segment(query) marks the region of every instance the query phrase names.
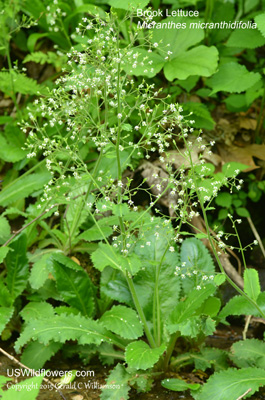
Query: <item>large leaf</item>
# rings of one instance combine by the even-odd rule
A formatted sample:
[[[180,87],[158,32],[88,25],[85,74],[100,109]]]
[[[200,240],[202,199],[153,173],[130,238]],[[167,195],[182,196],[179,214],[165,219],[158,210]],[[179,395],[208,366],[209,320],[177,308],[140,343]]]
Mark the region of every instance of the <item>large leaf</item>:
[[[108,377],[106,384],[106,387],[104,387],[100,396],[100,400],[126,400],[129,398],[128,395],[130,388],[128,384],[128,380],[130,379],[130,375],[126,371],[124,366],[118,363],[114,369],[113,369]]]
[[[183,288],[186,294],[188,293],[198,285],[200,285],[202,280],[202,276],[208,276],[214,274],[215,270],[213,260],[210,254],[207,249],[199,239],[195,238],[187,238],[183,243],[181,247],[181,252],[180,256],[181,260],[180,270],[180,274],[186,276],[182,281]]]
[[[25,380],[19,383],[16,383],[10,387],[7,391],[4,391],[0,394],[2,394],[1,399],[4,400],[35,400],[37,397],[40,389],[41,383],[43,379],[43,375],[39,375],[41,376],[36,376]]]
[[[62,347],[62,343],[57,343],[51,342],[47,345],[42,344],[37,341],[29,343],[29,344],[23,352],[22,356],[21,357],[21,362],[25,365],[26,365],[30,368],[37,370],[43,367],[46,362],[47,361]]]
[[[197,75],[209,77],[216,72],[218,61],[218,53],[217,48],[213,46],[209,47],[202,45],[179,54],[167,63],[164,68],[164,72],[167,79],[171,81],[175,79],[179,79],[183,80],[193,75]]]
[[[260,287],[259,276],[257,270],[251,268],[247,268],[244,272],[244,290],[249,297],[253,300],[256,301],[261,291]]]
[[[180,287],[180,283],[175,274],[175,269],[179,260],[179,255],[176,251],[172,252],[166,249],[174,236],[174,232],[171,226],[163,226],[159,220],[155,218],[153,226],[146,226],[142,233],[143,236],[139,238],[135,247],[135,251],[141,260],[141,269],[134,279],[135,288],[143,308],[148,319],[152,319],[152,315],[156,304],[154,298],[156,284],[159,297],[159,305],[162,316],[165,318],[172,309],[177,303],[179,297]],[[158,226],[158,220],[160,224]]]
[[[261,77],[259,73],[249,72],[245,66],[238,64],[234,62],[231,62],[221,65],[218,72],[208,79],[207,83],[212,89],[211,95],[212,94],[222,91],[233,93],[240,93],[246,90],[255,84],[259,81]]]
[[[13,299],[20,295],[25,288],[27,284],[27,280],[29,275],[29,271],[28,260],[26,254],[27,242],[27,238],[25,234],[23,234],[13,241],[9,246],[13,251],[11,251],[7,254],[6,261],[7,274],[6,281],[7,287]]]
[[[185,325],[188,320],[193,316],[196,311],[204,302],[204,301],[214,293],[216,289],[214,285],[208,283],[203,289],[199,290],[195,289],[188,294],[187,298],[183,301],[178,303],[169,316],[167,324],[170,333],[173,333],[177,331],[182,329],[182,327],[186,328]]]
[[[101,271],[103,271],[105,267],[110,266],[115,269],[121,270],[122,272],[128,271],[131,275],[135,275],[141,267],[141,262],[139,258],[135,253],[131,254],[126,257],[122,256],[121,254],[114,250],[114,248],[106,244],[100,243],[98,249],[92,253],[91,257],[95,267],[96,268]]]
[[[54,315],[54,310],[51,304],[44,302],[29,302],[23,309],[20,313],[20,314],[24,320],[24,321],[28,322],[32,320],[39,319],[43,318],[43,316],[52,318]]]
[[[165,56],[168,50],[173,53],[170,56],[172,59],[179,55],[183,53],[189,48],[197,44],[203,40],[204,36],[204,31],[201,29],[190,29],[190,23],[197,22],[196,20],[184,17],[170,17],[160,21],[161,25],[165,23],[167,24],[174,23],[186,24],[186,28],[182,29],[158,29],[158,26],[152,30],[152,42],[160,44],[157,48],[161,55]]]
[[[104,341],[116,343],[114,338],[112,341],[113,335],[97,322],[89,318],[78,315],[73,315],[63,314],[61,315],[47,318],[43,317],[42,319],[30,320],[25,327],[19,338],[16,342],[15,347],[17,352],[24,345],[31,340],[37,340],[45,345],[52,341],[63,343],[68,340],[77,340],[79,344],[94,344],[99,345]]]
[[[12,183],[2,190],[0,194],[0,205],[5,206],[9,205],[11,203],[24,198],[30,195],[37,190],[42,188],[50,179],[51,175],[47,172],[42,173],[35,173],[28,176],[22,177],[13,183]]]
[[[242,395],[249,389],[251,388],[251,395],[253,395],[260,387],[265,385],[265,370],[257,368],[248,368],[237,370],[233,368],[229,368],[228,370],[216,373],[210,377],[200,392],[193,395],[196,400],[222,400],[227,399],[232,400],[236,400]]]
[[[231,355],[230,357],[234,364],[240,368],[249,367],[256,367],[265,369],[265,342],[257,339],[245,339],[247,340],[239,341],[233,344],[231,350]]]
[[[148,344],[140,340],[139,341],[133,342],[128,345],[126,349],[125,356],[126,361],[128,364],[128,366],[132,368],[145,370],[154,366],[159,359],[161,355],[162,355],[166,348],[165,343],[158,348],[150,348]]]
[[[6,140],[5,136],[0,135],[0,159],[4,160],[6,162],[10,162],[14,163],[23,159],[26,157],[26,152],[19,147],[14,143]]]
[[[260,317],[262,316],[255,306],[248,301],[245,297],[241,296],[234,296],[224,307],[219,314],[220,319],[221,318],[225,318],[230,315],[251,315],[255,316]],[[257,303],[263,313],[265,313],[265,292],[261,292],[257,300]]]
[[[265,39],[260,32],[256,29],[244,29],[240,28],[242,29],[235,29],[232,33],[227,42],[227,46],[232,47],[241,47],[245,49],[245,48],[252,49],[262,46],[265,44]]]
[[[111,310],[105,312],[100,319],[100,321],[104,327],[110,330],[124,338],[129,339],[136,339],[143,334],[143,328],[138,317],[136,313],[133,309],[128,308],[124,306],[119,305],[117,306],[113,306]]]
[[[56,280],[57,287],[60,294],[63,300],[71,306],[79,310],[84,315],[89,316],[93,315],[95,306],[94,302],[93,285],[87,273],[75,263],[68,258],[62,255],[54,255],[51,260],[51,271]],[[68,266],[71,262],[71,267],[69,268]]]

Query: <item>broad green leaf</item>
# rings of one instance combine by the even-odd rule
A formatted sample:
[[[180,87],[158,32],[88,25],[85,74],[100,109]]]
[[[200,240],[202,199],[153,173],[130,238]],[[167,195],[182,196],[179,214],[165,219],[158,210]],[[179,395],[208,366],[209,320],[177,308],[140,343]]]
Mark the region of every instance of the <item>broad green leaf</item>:
[[[3,391],[2,394],[1,399],[4,400],[34,400],[37,398],[43,378],[43,374],[39,376],[33,377],[29,379],[24,380],[19,383],[16,383],[10,388],[6,391]]]
[[[208,315],[211,317],[215,317],[218,313],[221,307],[221,301],[219,298],[215,297],[210,297],[204,302],[202,306],[199,310],[199,313],[204,315]]]
[[[0,335],[11,318],[13,314],[14,310],[14,308],[12,307],[4,307],[0,306]]]
[[[118,363],[110,373],[107,380],[105,389],[104,387],[99,399],[104,400],[129,400],[128,394],[130,390],[130,385],[129,387],[128,382],[131,376],[127,373],[124,366]]]
[[[219,194],[218,195],[215,199],[216,204],[222,207],[229,208],[231,206],[232,202],[232,198],[231,194],[230,194],[226,192],[223,192]]]
[[[126,10],[132,9],[135,8],[142,9],[145,7],[146,7],[149,2],[149,0],[108,0],[107,2],[111,7],[120,8]]]
[[[104,341],[116,343],[115,340],[110,339],[114,336],[101,325],[98,322],[86,317],[79,315],[71,315],[63,314],[61,315],[47,318],[43,317],[42,319],[30,320],[26,325],[15,345],[16,352],[30,340],[37,340],[45,345],[52,341],[63,343],[68,340],[77,340],[79,344],[94,344],[99,345]]]
[[[102,226],[101,225],[100,230],[95,226],[83,232],[79,235],[77,239],[80,240],[82,239],[86,241],[93,241],[102,240],[110,236],[113,232],[112,228],[108,226]]]
[[[244,272],[244,290],[247,294],[252,300],[256,301],[261,291],[258,272],[254,269],[250,268],[246,268]]]
[[[178,303],[169,316],[167,324],[170,333],[174,333],[182,328],[182,323],[185,327],[186,322],[193,316],[198,308],[203,304],[206,299],[214,293],[216,289],[214,285],[210,284],[206,284],[205,288],[199,290],[195,289],[190,292],[187,296],[186,300]]]
[[[189,238],[184,240],[181,249],[180,258],[181,256],[180,265],[180,274],[184,274],[185,278],[182,281],[182,285],[186,294],[190,292],[190,290],[195,288],[199,284],[201,284],[202,276],[209,276],[215,273],[215,269],[213,261],[211,255],[207,249],[199,239],[195,238]],[[187,277],[187,273],[191,275]]]
[[[100,282],[100,288],[101,296],[103,303],[103,310],[105,310],[104,303],[104,296],[106,296],[121,303],[125,303],[131,307],[134,307],[133,301],[126,279],[122,273],[110,267],[106,267],[101,273]],[[137,274],[135,279],[137,278],[138,274]]]
[[[253,395],[260,387],[265,385],[265,370],[257,368],[246,368],[238,370],[230,368],[225,371],[218,372],[211,376],[200,392],[193,395],[196,400],[222,400],[227,399],[232,400],[236,400],[242,395],[249,389],[251,388],[251,395]]]
[[[0,159],[1,159],[6,162],[10,162],[14,163],[21,160],[25,158],[27,153],[19,147],[16,144],[6,140],[5,136],[0,135]]]
[[[242,171],[243,171],[248,168],[249,168],[249,166],[242,163],[231,161],[232,162],[225,163],[222,167],[222,171],[225,175],[227,177],[233,177],[237,175]]]
[[[179,280],[175,275],[176,267],[179,261],[179,255],[176,251],[172,252],[167,249],[171,240],[174,235],[174,231],[170,225],[165,226],[161,225],[161,221],[155,218],[152,226],[146,225],[142,232],[143,236],[138,238],[138,241],[135,247],[135,251],[141,260],[141,269],[134,279],[135,288],[146,316],[149,320],[153,318],[153,312],[156,312],[156,303],[154,303],[154,296],[156,284],[158,290],[160,311],[164,319],[176,304],[178,300],[180,291],[180,284]],[[171,284],[167,284],[170,280]],[[160,225],[158,225],[158,220]]]
[[[165,57],[168,50],[174,54],[170,55],[170,60],[173,59],[181,54],[185,53],[186,50],[202,41],[204,37],[204,31],[201,29],[195,29],[197,28],[190,29],[190,23],[197,22],[196,19],[194,19],[183,17],[170,17],[160,21],[161,27],[164,23],[168,24],[172,23],[177,24],[186,24],[186,28],[182,29],[158,29],[157,25],[152,31],[152,42],[159,44],[158,48],[159,53]]]
[[[8,246],[14,251],[10,251],[7,255],[6,260],[7,276],[6,281],[7,287],[13,299],[20,295],[26,287],[29,273],[29,269],[28,260],[26,254],[27,242],[27,238],[25,234],[22,234]]]
[[[189,389],[192,390],[197,390],[202,386],[199,384],[190,384],[183,380],[175,378],[171,378],[173,379],[163,379],[165,380],[161,381],[161,385],[165,388],[174,391],[184,391]]]
[[[39,39],[48,36],[48,33],[33,33],[31,34],[30,34],[27,40],[27,46],[30,53],[34,52],[35,45],[38,40]]]
[[[6,206],[15,201],[25,198],[33,193],[37,190],[42,188],[49,181],[51,177],[50,173],[43,172],[45,173],[35,173],[28,176],[23,177],[23,176],[3,189],[0,194],[0,206]]]
[[[4,216],[0,216],[0,244],[4,244],[9,238],[11,234],[11,229],[8,221]],[[6,251],[3,251],[3,255],[5,252]],[[7,249],[6,253],[6,255],[8,251]],[[4,248],[6,248],[5,246]]]
[[[236,212],[238,216],[243,217],[247,217],[245,218],[251,217],[249,211],[244,207],[238,207],[237,209],[236,207]]]
[[[106,244],[100,243],[97,250],[91,254],[91,257],[95,267],[96,268],[101,271],[103,271],[105,267],[110,266],[115,269],[123,271],[128,271],[131,275],[135,275],[141,267],[141,262],[139,258],[135,253],[131,254],[126,257],[123,256],[116,251],[111,246]]]
[[[207,83],[212,89],[211,95],[212,94],[222,91],[233,93],[240,93],[246,90],[255,84],[259,81],[261,77],[259,73],[249,72],[245,66],[234,62],[230,62],[220,66],[219,71],[206,81]]]
[[[240,29],[235,29],[232,33],[227,42],[226,45],[230,47],[241,47],[245,49],[254,49],[258,47],[263,46],[265,43],[265,39],[260,32],[256,29],[246,29],[238,28]]]
[[[265,369],[265,342],[257,339],[245,339],[247,340],[239,341],[233,344],[231,348],[231,353],[230,357],[234,364],[240,368],[251,367],[256,367]]]
[[[153,367],[159,359],[160,357],[166,349],[166,345],[164,344],[157,348],[150,348],[148,344],[140,340],[139,341],[133,342],[128,345],[125,352],[125,358],[127,363],[130,368],[140,369],[145,370]]]
[[[248,301],[245,297],[241,296],[234,296],[224,307],[219,314],[220,319],[221,318],[225,318],[230,315],[251,315],[259,317],[263,317],[262,316],[255,306]],[[261,292],[259,296],[258,295],[257,303],[263,313],[265,314],[265,292]]]
[[[111,310],[105,312],[100,319],[101,324],[106,328],[112,331],[122,337],[128,339],[136,339],[143,334],[143,329],[137,314],[134,310],[121,305],[113,306]]]
[[[264,13],[257,15],[255,18],[255,22],[257,25],[257,27],[264,37],[265,37],[265,13]]]
[[[56,280],[57,287],[60,294],[63,300],[71,306],[77,309],[84,315],[89,316],[89,317],[93,315],[95,307],[94,300],[93,285],[87,273],[83,270],[76,270],[67,267],[67,263],[71,262],[77,266],[79,265],[73,262],[73,261],[62,255],[55,255],[50,262],[51,267],[51,271]],[[57,261],[60,256],[60,262]]]
[[[37,342],[39,341],[35,341],[28,344],[28,345],[23,352],[23,353],[20,360],[23,364],[28,366],[30,368],[37,370],[42,368],[46,362],[47,361],[62,347],[62,343],[58,343],[52,342],[47,345],[42,345],[44,344]]]
[[[207,47],[202,45],[179,54],[167,63],[164,68],[164,72],[166,77],[169,81],[173,81],[175,79],[179,79],[183,80],[187,78],[192,75],[197,75],[209,77],[216,72],[218,61],[218,52],[215,46]]]
[[[23,309],[20,313],[25,322],[29,322],[31,320],[39,319],[43,318],[43,316],[52,318],[54,315],[54,310],[51,304],[44,302],[29,302]]]

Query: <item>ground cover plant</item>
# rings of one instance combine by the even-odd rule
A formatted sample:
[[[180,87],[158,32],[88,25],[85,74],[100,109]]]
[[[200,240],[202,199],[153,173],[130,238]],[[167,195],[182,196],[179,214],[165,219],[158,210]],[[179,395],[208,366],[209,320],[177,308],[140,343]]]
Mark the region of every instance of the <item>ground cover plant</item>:
[[[2,264],[0,323],[3,340],[12,340],[21,363],[31,369],[40,370],[56,352],[70,358],[77,354],[83,363],[88,364],[95,357],[111,369],[100,399],[129,399],[133,388],[142,393],[150,391],[154,381],[160,380],[162,387],[174,391],[189,390],[192,397],[198,400],[231,398],[236,400],[253,394],[265,384],[264,341],[246,337],[251,316],[261,321],[265,318],[264,295],[257,270],[246,265],[245,252],[261,241],[258,234],[245,245],[240,240],[240,217],[250,217],[247,199],[258,202],[263,197],[264,185],[253,173],[247,176],[247,194],[241,172],[255,165],[252,156],[264,161],[263,126],[264,87],[263,78],[264,61],[255,50],[264,45],[264,15],[261,4],[238,3],[208,2],[205,9],[198,3],[205,22],[217,23],[234,19],[255,22],[258,28],[252,31],[227,29],[219,31],[209,29],[158,30],[153,25],[173,22],[173,16],[166,21],[150,16],[152,10],[166,5],[155,1],[144,20],[133,9],[137,2],[111,0],[107,3],[36,2],[34,6],[28,2],[3,3],[1,49],[4,61],[0,88],[10,102],[10,114],[0,116],[3,125],[0,154],[5,177],[0,197],[2,212],[0,219],[1,235],[0,260]],[[210,111],[220,92],[229,112],[246,110],[257,99],[257,119],[250,158],[224,159],[222,164],[211,162],[219,140],[203,133],[202,128],[211,131],[215,123]],[[230,351],[207,347],[205,341],[228,316],[247,315],[242,340],[234,344]],[[204,384],[173,377],[186,366],[214,372]],[[238,251],[244,271],[243,277],[231,278],[224,262],[226,251]],[[53,66],[44,84],[25,76],[23,69],[32,64]],[[226,280],[238,293],[223,305],[219,288]],[[36,382],[38,388],[27,393],[28,398],[36,398],[43,376],[36,376],[26,382],[24,389]],[[21,62],[13,60],[12,47],[28,53]],[[13,398],[14,390],[1,390],[2,399]],[[176,17],[179,24],[195,23],[193,18]],[[185,354],[178,353],[177,346],[181,339],[185,344]],[[204,102],[191,102],[193,90]],[[254,72],[246,68],[252,63],[256,63]],[[9,378],[0,377],[3,388]],[[152,24],[151,29],[143,29],[143,24]],[[141,1],[142,10],[149,4]],[[178,102],[186,96],[190,101]]]

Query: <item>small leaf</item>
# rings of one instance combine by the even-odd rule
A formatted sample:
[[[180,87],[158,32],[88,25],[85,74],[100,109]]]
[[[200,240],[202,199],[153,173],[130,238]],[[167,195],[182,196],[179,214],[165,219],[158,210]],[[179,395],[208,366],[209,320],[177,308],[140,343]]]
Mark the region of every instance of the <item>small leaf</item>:
[[[38,396],[42,380],[43,380],[43,376],[42,374],[39,376],[37,376],[24,380],[20,383],[15,383],[15,384],[11,386],[10,385],[8,390],[1,393],[2,394],[1,399],[4,400],[35,400]]]
[[[244,290],[247,294],[252,300],[256,301],[261,291],[258,272],[254,269],[250,268],[247,268],[244,272]]]
[[[100,321],[104,327],[110,330],[124,338],[129,339],[136,339],[143,334],[143,329],[138,317],[136,313],[133,309],[119,305],[121,306],[113,306],[111,310],[105,312],[100,319]]]
[[[15,299],[19,295],[20,295],[25,288],[26,287],[29,273],[29,269],[28,260],[26,255],[27,243],[27,238],[25,234],[23,234],[13,241],[9,246],[13,251],[8,252],[6,259],[7,273],[6,283],[11,295]]]
[[[226,281],[226,277],[225,274],[220,273],[216,275],[215,275],[214,279],[214,283],[218,286],[220,286],[222,284]]]
[[[0,216],[0,244],[4,244],[9,238],[11,234],[11,229],[7,219],[4,216]],[[7,250],[6,255],[8,251],[9,250]],[[4,250],[3,253],[5,252]]]
[[[202,386],[199,384],[190,384],[180,379],[175,378],[171,379],[166,379],[161,382],[161,385],[165,388],[174,391],[184,391],[189,389],[192,390],[197,390]]]
[[[112,228],[108,226],[102,226],[101,225],[100,230],[96,227],[93,227],[83,232],[79,235],[77,239],[80,240],[82,239],[86,241],[93,241],[102,240],[110,236],[113,232]]]
[[[131,376],[126,371],[123,365],[117,364],[115,368],[113,369],[108,377],[106,384],[106,387],[104,387],[100,396],[100,400],[125,400],[129,399],[128,394],[130,390],[130,385],[129,387],[128,382]]]
[[[13,314],[14,310],[14,308],[12,307],[0,307],[0,335],[11,318]]]
[[[127,363],[130,368],[140,369],[145,370],[154,366],[161,356],[166,349],[166,345],[164,344],[159,347],[154,349],[150,348],[148,344],[140,340],[139,341],[130,343],[126,348],[125,357]]]
[[[230,358],[239,368],[250,367],[256,367],[265,369],[265,342],[257,339],[247,339],[245,340],[236,342],[232,345]]]
[[[3,262],[6,256],[10,249],[9,247],[5,246],[6,247],[1,247],[0,250],[0,265]]]

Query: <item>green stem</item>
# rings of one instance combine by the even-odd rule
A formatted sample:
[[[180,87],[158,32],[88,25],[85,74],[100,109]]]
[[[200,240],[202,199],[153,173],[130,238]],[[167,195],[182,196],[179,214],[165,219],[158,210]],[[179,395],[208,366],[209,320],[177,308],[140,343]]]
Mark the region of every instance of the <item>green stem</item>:
[[[168,366],[170,359],[174,350],[177,339],[180,337],[180,333],[178,330],[176,333],[172,335],[167,349],[166,354],[164,361],[164,369],[166,370]]]
[[[151,347],[154,348],[156,347],[156,344],[152,335],[147,324],[146,318],[138,298],[132,279],[132,278],[126,270],[126,279],[132,296],[136,309],[143,324],[145,333]]]

